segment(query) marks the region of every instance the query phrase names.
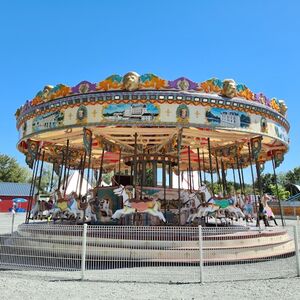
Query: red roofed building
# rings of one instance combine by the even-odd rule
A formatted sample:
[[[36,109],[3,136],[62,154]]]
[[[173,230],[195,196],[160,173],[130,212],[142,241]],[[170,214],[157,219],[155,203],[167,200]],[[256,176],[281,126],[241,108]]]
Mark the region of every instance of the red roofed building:
[[[0,182],[0,212],[9,212],[11,209],[13,205],[13,199],[18,198],[22,198],[28,201],[29,200],[31,184],[29,183],[18,183],[4,182]],[[26,211],[27,206],[27,202],[20,202],[22,203],[17,203],[18,207],[18,211]]]

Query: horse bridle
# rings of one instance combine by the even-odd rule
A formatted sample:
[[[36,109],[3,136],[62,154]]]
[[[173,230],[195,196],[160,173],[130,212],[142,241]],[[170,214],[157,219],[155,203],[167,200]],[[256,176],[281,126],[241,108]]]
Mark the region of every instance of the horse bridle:
[[[183,205],[185,205],[191,201],[191,200],[190,196],[187,201],[183,202]],[[198,209],[201,205],[201,201],[200,204],[195,208]],[[195,195],[196,195],[196,194],[195,193]]]

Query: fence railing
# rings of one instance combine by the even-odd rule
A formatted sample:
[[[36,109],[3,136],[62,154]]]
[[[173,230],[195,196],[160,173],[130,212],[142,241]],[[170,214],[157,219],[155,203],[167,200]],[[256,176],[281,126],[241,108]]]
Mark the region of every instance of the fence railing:
[[[299,243],[299,227],[291,226],[262,231],[258,230],[247,230],[241,227],[176,227],[144,226],[106,226],[31,224],[22,224],[13,232],[7,227],[0,226],[0,269],[35,270],[66,272],[72,271],[76,277],[107,281],[168,282],[209,282],[229,280],[242,280],[300,276]]]

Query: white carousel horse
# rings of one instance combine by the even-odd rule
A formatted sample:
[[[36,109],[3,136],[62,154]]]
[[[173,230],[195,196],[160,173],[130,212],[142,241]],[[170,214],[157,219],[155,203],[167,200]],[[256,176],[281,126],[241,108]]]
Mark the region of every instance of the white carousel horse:
[[[219,206],[220,206],[220,209],[223,209],[226,216],[227,214],[228,218],[239,220],[240,218],[245,219],[245,215],[242,210],[238,207],[234,206],[232,199],[225,199],[211,198],[209,202]]]
[[[33,219],[43,219],[43,212],[45,209],[44,201],[41,201],[38,194],[37,193],[34,197],[35,199],[35,203],[30,212],[30,218]]]
[[[52,210],[50,211],[51,219],[56,220],[56,219],[60,219],[64,218],[63,212],[67,209],[67,202],[60,199],[55,202],[54,201],[54,206]]]
[[[110,205],[109,200],[105,199],[101,199],[101,200],[93,194],[89,200],[88,201],[89,206],[91,209],[92,217],[95,218],[96,221],[101,222],[109,222],[111,219],[112,214],[112,210],[110,209]]]
[[[264,213],[267,217],[270,220],[274,221],[274,222],[276,226],[278,225],[273,212],[271,208],[268,204],[269,201],[273,199],[267,194],[264,194],[261,199],[261,202],[264,208]]]
[[[234,205],[229,205],[229,206],[225,208],[225,212],[227,212],[229,216],[231,216],[237,220],[240,219],[240,218],[244,220],[246,217],[243,211],[238,207],[232,206]]]
[[[199,194],[199,193],[203,193],[205,197],[204,201],[207,202],[211,199],[212,196],[210,192],[205,184],[203,184],[198,188],[200,189],[196,192]]]
[[[225,217],[225,214],[219,206],[214,204],[211,200],[212,196],[207,187],[204,183],[199,188],[199,190],[194,193],[197,198],[201,195],[199,194],[204,194],[204,200],[199,208],[197,217],[206,217],[213,216],[213,217],[221,219]]]
[[[110,204],[108,200],[107,199],[103,199],[105,200],[102,200],[102,210],[105,212],[107,216],[111,217],[112,215],[112,210],[110,208]]]
[[[41,220],[46,218],[46,214],[48,213],[47,203],[44,201],[38,200],[38,197],[34,205],[30,212],[30,218],[33,219],[39,219]]]
[[[86,195],[86,198],[82,197],[82,198],[86,199],[87,202],[84,209],[81,206],[82,202],[86,202],[75,198],[77,196],[72,195],[70,199],[64,199],[59,191],[53,194],[54,204],[53,209],[49,210],[48,215],[53,219],[59,219],[76,220],[76,222],[82,222],[85,215],[85,222],[89,222],[96,218],[89,204],[89,200],[91,199],[91,195]]]
[[[39,203],[37,200],[35,204],[33,207],[30,212],[30,218],[32,219],[36,219],[38,215],[39,211]]]
[[[252,222],[253,220],[254,212],[253,205],[252,205],[250,200],[248,199],[245,204],[243,208],[243,213],[245,214],[245,218],[246,222]]]
[[[49,218],[54,219],[54,220],[60,218],[62,213],[67,207],[66,201],[64,200],[60,191],[59,190],[55,190],[52,195],[53,203],[53,207],[49,212]]]
[[[197,210],[196,214],[193,209],[186,222],[193,222],[195,218],[200,218],[212,216],[216,219],[225,220],[226,224],[226,216],[237,219],[246,217],[240,208],[230,204],[229,199],[227,204],[222,203],[224,207],[221,207],[218,202],[218,199],[214,199],[204,183],[199,189],[199,191],[192,193],[186,191],[181,194],[181,201],[184,203],[193,203]],[[199,199],[200,193],[203,193],[205,197],[204,202],[201,203]]]
[[[202,200],[200,202],[200,194],[204,194],[204,196],[203,203],[207,203],[211,197],[211,195],[206,186],[206,185],[203,184],[199,189],[200,190],[191,192],[187,190],[181,190],[180,193],[181,203],[182,201],[184,205],[185,203],[185,202],[189,203],[189,200],[193,199],[196,194],[197,198],[195,198],[196,203],[197,201],[197,206],[199,206],[201,204]]]
[[[87,194],[80,199],[75,195],[73,194],[69,200],[68,205],[68,206],[63,213],[63,217],[64,217],[70,220],[71,219],[75,219],[77,224],[78,223],[95,221],[97,220],[96,216],[91,207],[91,203],[94,201],[93,196],[90,191]]]
[[[78,207],[78,205],[77,200],[73,197],[71,197],[68,202],[68,206],[66,210],[63,213],[64,217],[68,218],[69,219],[78,219],[78,215],[79,216],[81,215],[81,211]]]
[[[181,190],[180,197],[183,206],[183,210],[188,210],[189,212],[188,219],[187,217],[186,223],[188,223],[192,222],[197,218],[202,218],[212,216],[210,217],[221,218],[221,216],[219,211],[219,207],[213,204],[209,204],[208,202],[201,202],[199,193],[203,193],[204,193],[206,199],[210,198],[210,194],[205,186],[201,186],[200,192],[199,191],[190,193],[189,191],[185,190]]]
[[[245,215],[240,207],[238,205],[242,202],[237,202],[235,198],[230,196],[230,197],[219,198],[215,198],[213,197],[209,200],[210,202],[220,206],[220,209],[223,209],[226,216],[231,219],[233,220],[234,218],[237,222],[241,217],[244,221],[245,217],[246,219]]]
[[[96,199],[94,195],[94,194],[93,190],[89,190],[86,196],[87,206],[84,213],[85,215],[85,222],[96,221],[97,221],[97,217],[95,213],[92,208],[92,204]]]
[[[200,215],[198,216],[206,216],[210,213],[216,211],[216,207],[213,209],[212,210],[213,205],[208,205],[211,198],[211,195],[206,186],[206,185],[202,184],[204,185],[200,186],[199,190],[191,193],[187,192],[190,200],[192,202],[194,201],[196,208],[197,208]],[[204,194],[204,199],[203,197],[202,199],[200,194]],[[185,198],[186,200],[186,195]],[[200,200],[201,198],[201,202]]]
[[[196,213],[191,213],[189,216],[187,220],[187,223],[193,222],[196,218],[200,218],[199,219],[203,218],[212,217],[216,219],[220,219],[222,221],[225,217],[224,211],[220,209],[220,207],[219,206],[212,203],[209,203],[205,204],[200,204],[200,205],[197,210]]]
[[[153,216],[157,217],[164,222],[166,222],[166,220],[163,214],[160,210],[160,204],[159,202],[155,200],[151,201],[135,203],[136,202],[130,202],[129,198],[128,193],[123,185],[120,185],[120,187],[113,190],[114,193],[119,196],[122,196],[123,200],[123,208],[115,211],[116,212],[112,215],[112,219],[120,219],[120,217],[124,215],[128,215],[137,212],[148,213]]]

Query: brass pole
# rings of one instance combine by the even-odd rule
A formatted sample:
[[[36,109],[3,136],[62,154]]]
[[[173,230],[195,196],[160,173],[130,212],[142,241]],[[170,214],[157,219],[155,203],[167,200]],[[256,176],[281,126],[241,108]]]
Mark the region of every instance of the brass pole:
[[[54,162],[52,165],[51,177],[49,187],[49,192],[51,192],[53,186],[54,174]]]
[[[83,162],[83,158],[81,154],[81,157],[79,167],[78,173],[79,175],[77,179],[76,188],[76,192],[77,196],[79,196],[79,192],[77,195],[78,187],[79,189],[79,184],[80,174]]]
[[[178,169],[178,211],[179,215],[178,222],[178,226],[180,226],[180,222],[181,206],[181,187],[180,180],[181,182],[180,173],[180,155],[181,149],[182,135],[183,129],[180,129],[178,133],[177,142],[177,153],[178,165],[177,163]]]
[[[243,194],[243,189],[241,177],[240,169],[239,165],[238,154],[236,154],[236,162],[238,174],[239,182],[240,186],[241,194]]]
[[[97,185],[98,186],[100,186],[102,181],[103,168],[104,154],[105,150],[104,148],[104,144],[102,150],[100,165],[99,174]]]
[[[118,183],[120,186],[121,171],[121,162],[122,148],[120,148],[119,157],[119,163],[118,170],[119,168],[118,172],[119,170],[118,179]]]
[[[192,183],[191,168],[191,161],[190,150],[190,146],[188,146],[188,172],[189,182],[190,192],[192,192]]]
[[[199,148],[197,148],[198,165],[198,170],[200,182],[200,185],[198,186],[202,186],[202,178],[201,169],[200,154]]]
[[[89,142],[88,157],[88,163],[87,178],[87,182],[86,189],[88,193],[88,188],[90,173],[91,162],[92,150],[92,135]]]
[[[232,164],[233,177],[234,183],[234,192],[236,198],[236,178],[234,168],[234,164]]]
[[[222,188],[221,182],[221,178],[219,170],[219,166],[218,162],[217,155],[215,155],[216,167],[216,171],[218,179],[218,184],[219,188],[223,191],[222,192],[224,196],[224,190]]]
[[[27,209],[26,214],[25,223],[29,223],[30,211],[29,207],[30,208],[32,204],[33,193],[34,195],[35,184],[34,182],[36,170],[38,169],[38,162],[40,162],[36,159],[34,159],[33,166],[32,176],[30,189],[29,198],[27,205]]]
[[[164,201],[165,209],[164,207],[165,217],[166,215],[166,205],[167,207],[166,200],[166,164],[165,159],[162,164],[162,169],[163,175],[162,173],[163,177],[163,189],[164,197]]]
[[[256,211],[257,215],[257,219],[258,217],[258,215],[257,200],[255,186],[254,174],[253,169],[252,154],[251,154],[252,152],[250,142],[248,142],[248,147],[249,159],[251,172],[252,182],[252,187],[254,195],[255,204],[255,208],[254,211]]]
[[[136,194],[138,193],[136,193],[137,177],[137,138],[138,134],[136,133],[135,132],[134,139],[135,137],[134,148],[134,170],[133,183],[133,187],[135,195],[135,200],[136,198]]]
[[[81,202],[82,195],[81,193],[83,181],[84,175],[85,166],[86,162],[86,158],[87,154],[85,150],[83,161],[81,172],[80,184],[79,191],[79,198]]]
[[[208,138],[208,145],[209,159],[210,169],[211,183],[211,187],[213,196],[214,198],[214,188],[212,168],[212,162],[211,149],[210,138]]]
[[[284,228],[285,224],[283,216],[283,212],[281,204],[281,199],[280,199],[278,186],[277,179],[276,169],[275,162],[274,154],[272,154],[272,163],[274,176],[276,189],[277,198],[279,203],[280,212],[282,225]]]
[[[222,181],[224,196],[228,194],[227,184],[226,175],[224,163],[222,159],[221,160],[221,167]]]
[[[66,192],[66,180],[67,168],[69,157],[69,138],[67,141],[66,149],[65,158],[64,167],[63,184],[63,188],[64,192],[63,196],[65,196]]]
[[[206,178],[205,167],[205,162],[204,151],[202,151],[202,155],[203,165],[202,163],[203,167],[203,176],[204,184],[206,182]]]
[[[38,193],[39,193],[41,182],[43,170],[44,161],[45,151],[43,151],[42,157],[42,161],[40,169],[40,174],[38,182]]]

